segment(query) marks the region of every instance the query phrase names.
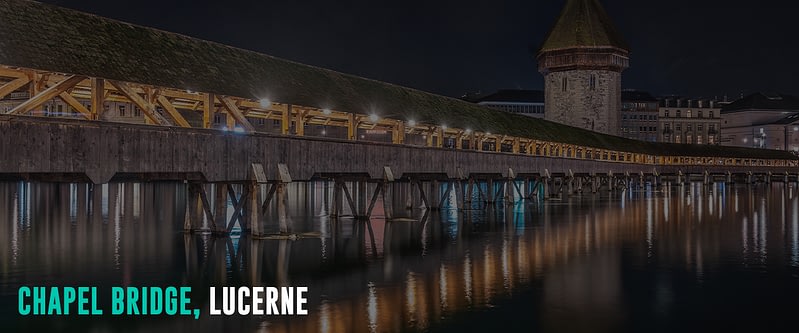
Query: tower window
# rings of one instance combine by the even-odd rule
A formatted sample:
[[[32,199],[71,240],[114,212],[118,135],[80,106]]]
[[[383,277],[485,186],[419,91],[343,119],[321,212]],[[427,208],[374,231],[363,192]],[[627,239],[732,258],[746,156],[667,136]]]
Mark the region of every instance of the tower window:
[[[591,74],[589,80],[589,85],[591,91],[596,90],[597,79],[595,74]]]
[[[568,78],[565,78],[565,76],[562,80],[562,89],[564,92],[567,91],[568,87]]]

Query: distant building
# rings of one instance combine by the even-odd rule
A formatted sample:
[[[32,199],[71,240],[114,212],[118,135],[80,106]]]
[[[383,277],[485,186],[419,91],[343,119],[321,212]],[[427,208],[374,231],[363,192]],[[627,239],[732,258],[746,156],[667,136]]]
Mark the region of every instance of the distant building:
[[[659,136],[658,141],[663,142],[690,144],[701,144],[718,145],[720,140],[721,118],[721,109],[717,107],[715,101],[680,98],[666,98],[661,101],[661,105],[658,111],[658,132]]]
[[[724,107],[721,112],[723,122],[721,126],[722,132],[722,144],[730,146],[753,147],[770,149],[799,151],[799,98],[789,95],[774,93],[755,93],[742,98]]]
[[[465,99],[478,104],[503,111],[520,114],[527,116],[538,118],[544,118],[544,92],[539,90],[500,90],[494,93],[482,96],[466,96]]]
[[[654,142],[658,140],[658,100],[646,92],[626,90],[621,93],[622,104],[621,109],[621,136],[632,139],[644,141]]]
[[[567,125],[613,135],[620,135],[621,85],[621,74],[629,65],[629,48],[598,0],[567,0],[560,16],[537,54],[539,72],[544,76],[545,86],[545,119]]]

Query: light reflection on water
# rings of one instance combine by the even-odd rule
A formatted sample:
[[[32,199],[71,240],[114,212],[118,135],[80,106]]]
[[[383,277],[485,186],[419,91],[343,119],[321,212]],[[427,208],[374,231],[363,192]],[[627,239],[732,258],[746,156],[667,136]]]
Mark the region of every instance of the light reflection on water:
[[[92,189],[84,184],[0,183],[0,308],[4,319],[16,329],[75,329],[89,325],[97,330],[146,331],[195,330],[199,332],[221,330],[276,332],[379,332],[413,330],[434,331],[473,329],[508,318],[516,318],[520,327],[548,331],[621,331],[663,327],[682,329],[685,323],[704,323],[687,309],[706,309],[710,305],[723,313],[775,320],[767,311],[797,310],[791,301],[799,295],[799,202],[794,187],[781,184],[746,186],[692,184],[659,192],[644,191],[578,196],[461,211],[446,208],[440,212],[405,210],[404,190],[398,190],[394,213],[415,220],[385,221],[383,203],[379,199],[370,224],[328,218],[332,186],[320,182],[291,184],[288,212],[297,232],[317,232],[321,236],[291,240],[253,240],[235,227],[232,237],[219,238],[206,233],[189,235],[180,232],[185,216],[185,186],[181,184],[109,184]],[[310,290],[308,317],[203,317],[198,321],[181,318],[126,318],[104,317],[90,322],[76,318],[21,318],[16,315],[16,289],[21,285],[186,285],[194,287],[194,303],[207,310],[207,287],[231,285],[307,285]],[[764,294],[775,299],[755,311],[740,305],[763,300]],[[267,225],[278,223],[274,207],[266,217]],[[445,201],[449,207],[457,202],[454,190]],[[739,296],[735,301],[721,301],[729,292]],[[755,284],[761,293],[746,292]]]

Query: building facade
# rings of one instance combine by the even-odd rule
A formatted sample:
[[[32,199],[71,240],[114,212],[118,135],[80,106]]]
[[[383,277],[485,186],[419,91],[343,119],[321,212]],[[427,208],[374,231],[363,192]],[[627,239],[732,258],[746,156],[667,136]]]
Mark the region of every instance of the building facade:
[[[658,141],[662,142],[686,144],[697,144],[718,145],[720,141],[721,119],[721,109],[717,107],[715,101],[678,98],[667,98],[662,100],[658,112]]]
[[[744,97],[725,106],[721,111],[722,123],[722,145],[782,150],[799,151],[799,98],[789,95],[774,93],[756,93]]]
[[[621,74],[629,65],[629,48],[615,27],[598,0],[567,0],[564,8],[537,55],[539,71],[545,78],[545,119],[572,126],[608,134],[620,135],[621,85]]]
[[[465,100],[506,112],[514,113],[536,118],[544,118],[545,105],[544,92],[540,90],[499,90],[497,92],[481,96],[464,96]]]
[[[659,101],[648,93],[639,91],[628,90],[622,92],[621,121],[621,136],[642,141],[656,142],[658,139],[657,128],[658,130],[658,111]]]

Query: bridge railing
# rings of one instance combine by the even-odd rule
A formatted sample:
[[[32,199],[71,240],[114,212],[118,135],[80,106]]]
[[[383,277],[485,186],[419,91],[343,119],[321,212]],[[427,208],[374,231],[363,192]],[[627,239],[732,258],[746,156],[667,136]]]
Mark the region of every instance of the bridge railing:
[[[259,99],[220,95],[183,89],[179,89],[23,68],[0,66],[0,110],[8,114],[74,118],[96,121],[108,121],[212,129],[247,133],[262,132],[292,136],[313,136],[352,140],[389,142],[397,144],[514,154],[649,165],[766,166],[782,167],[799,165],[797,160],[676,156],[660,156],[524,138],[418,122],[412,119],[398,119],[390,115],[364,114],[283,103],[263,98]]]

